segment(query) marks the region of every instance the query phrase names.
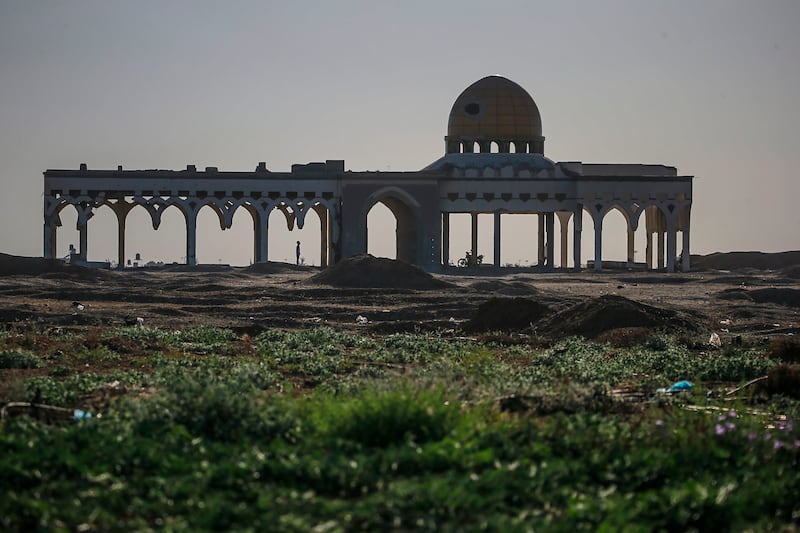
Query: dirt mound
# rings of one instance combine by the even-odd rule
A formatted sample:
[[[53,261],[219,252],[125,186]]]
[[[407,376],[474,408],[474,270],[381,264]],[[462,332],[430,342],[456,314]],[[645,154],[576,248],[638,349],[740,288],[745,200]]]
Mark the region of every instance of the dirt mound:
[[[800,279],[800,265],[796,265],[783,269],[782,274],[786,277],[795,280]]]
[[[791,307],[800,308],[800,290],[788,288],[764,288],[762,289],[751,290],[746,293],[755,303],[771,303]]]
[[[183,273],[221,273],[230,272],[234,269],[230,265],[224,264],[198,264],[194,265],[180,264],[170,264],[161,266],[141,267],[136,270],[150,270],[166,272]]]
[[[446,288],[453,286],[436,278],[415,266],[402,261],[374,257],[367,254],[350,257],[335,264],[308,279],[309,283],[330,285],[336,287],[371,288],[391,288],[425,290]]]
[[[703,256],[692,256],[691,260],[693,269],[733,270],[750,268],[764,270],[778,270],[793,266],[800,265],[800,251],[789,251],[777,253],[749,252],[732,252],[722,253],[718,252]]]
[[[314,267],[300,266],[288,263],[272,262],[267,262],[263,263],[256,263],[242,269],[245,272],[255,274],[275,274],[299,272],[307,272],[312,269],[317,270]]]
[[[678,329],[694,330],[697,326],[690,320],[680,316],[674,311],[647,305],[616,295],[604,295],[586,301],[553,315],[545,326],[545,331],[554,337],[579,336],[593,339],[608,331],[624,328]]]
[[[530,326],[551,313],[551,309],[546,305],[533,300],[518,297],[516,298],[492,298],[479,305],[476,315],[462,327],[466,332],[492,331],[519,331],[532,327]]]
[[[474,290],[482,292],[488,292],[508,296],[534,296],[540,292],[534,287],[521,281],[508,282],[499,280],[485,280],[475,282],[469,285]]]
[[[736,288],[726,289],[718,293],[717,298],[724,300],[736,300],[747,301],[756,303],[775,304],[789,307],[800,308],[800,289],[770,287],[770,288],[757,289],[749,290],[741,288]]]
[[[61,277],[80,279],[94,279],[109,278],[113,276],[111,272],[104,270],[68,264],[58,259],[52,259],[18,256],[0,253],[0,275],[5,276],[17,275],[30,276],[44,276],[57,275]]]

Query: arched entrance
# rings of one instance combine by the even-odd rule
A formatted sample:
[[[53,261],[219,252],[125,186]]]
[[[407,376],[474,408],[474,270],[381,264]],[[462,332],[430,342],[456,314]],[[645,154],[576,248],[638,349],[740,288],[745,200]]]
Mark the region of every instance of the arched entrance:
[[[414,264],[418,262],[420,246],[419,242],[420,228],[419,203],[407,193],[401,189],[392,187],[377,192],[370,197],[367,203],[368,209],[364,215],[366,235],[365,241],[367,250],[378,249],[383,251],[387,249],[387,245],[378,247],[371,245],[371,241],[380,240],[384,243],[390,243],[394,240],[394,258]],[[377,204],[382,204],[393,215],[395,220],[393,237],[391,234],[392,225],[386,213],[381,217],[369,217],[371,213]],[[390,252],[384,252],[386,256],[391,256]],[[380,214],[380,208],[376,214]]]

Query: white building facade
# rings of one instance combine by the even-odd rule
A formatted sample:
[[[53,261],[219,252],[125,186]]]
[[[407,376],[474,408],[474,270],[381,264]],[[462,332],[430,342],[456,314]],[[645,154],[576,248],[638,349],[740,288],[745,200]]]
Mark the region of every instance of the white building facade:
[[[501,76],[488,76],[469,86],[457,99],[450,113],[445,156],[417,172],[346,172],[343,160],[292,166],[291,172],[272,172],[261,162],[253,172],[224,172],[210,166],[200,171],[190,164],[185,170],[91,170],[82,164],[78,170],[48,170],[44,172],[44,257],[55,257],[60,214],[66,208],[76,209],[79,243],[75,260],[87,262],[88,233],[95,210],[108,205],[116,215],[118,228],[118,265],[125,265],[126,216],[136,206],[145,207],[156,230],[165,209],[176,208],[183,214],[186,226],[186,264],[196,264],[197,214],[205,206],[217,213],[221,229],[230,228],[237,209],[248,211],[254,227],[253,261],[267,262],[269,243],[269,216],[274,209],[282,211],[289,229],[303,227],[307,216],[317,216],[320,223],[320,265],[325,266],[367,250],[367,213],[379,201],[389,208],[397,220],[397,257],[429,271],[442,271],[450,266],[450,217],[457,213],[471,215],[471,260],[478,257],[478,214],[492,214],[494,222],[493,266],[500,266],[502,214],[535,214],[538,218],[538,266],[554,269],[558,241],[559,267],[580,269],[586,259],[581,256],[584,213],[589,215],[594,231],[594,253],[590,263],[595,270],[603,270],[603,221],[612,210],[620,211],[627,224],[627,267],[634,266],[634,232],[644,223],[646,238],[646,259],[642,267],[671,272],[690,269],[690,220],[693,176],[680,176],[674,167],[661,165],[554,162],[545,157],[540,114],[532,98],[521,86]]]

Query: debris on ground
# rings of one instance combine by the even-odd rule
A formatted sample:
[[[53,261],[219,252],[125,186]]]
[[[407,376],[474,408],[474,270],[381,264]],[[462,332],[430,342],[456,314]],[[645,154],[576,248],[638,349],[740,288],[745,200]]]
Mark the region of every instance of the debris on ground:
[[[356,319],[356,323],[360,325],[364,325],[368,323],[369,321],[366,317],[362,315],[358,315]]]
[[[717,333],[716,332],[712,332],[710,336],[707,344],[712,347],[715,348],[721,348],[722,344],[721,339]]]
[[[675,383],[667,388],[660,388],[655,391],[658,393],[666,393],[670,394],[690,391],[693,389],[693,385],[690,381],[682,380]]]
[[[0,419],[5,419],[24,415],[48,423],[55,423],[72,422],[89,419],[92,417],[91,413],[78,409],[71,409],[44,404],[25,402],[12,402],[3,406],[0,410]]]

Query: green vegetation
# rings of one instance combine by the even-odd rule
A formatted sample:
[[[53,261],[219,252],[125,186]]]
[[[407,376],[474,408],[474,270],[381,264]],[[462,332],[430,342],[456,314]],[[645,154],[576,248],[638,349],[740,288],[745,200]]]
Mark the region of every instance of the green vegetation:
[[[69,342],[82,347],[70,352],[50,331],[35,339],[33,351],[19,351],[14,335],[0,338],[0,367],[20,369],[19,353],[36,362],[24,367],[37,374],[20,378],[6,398],[87,410],[95,416],[74,423],[50,424],[23,415],[0,421],[0,529],[12,531],[45,530],[226,530],[339,531],[346,530],[643,531],[778,530],[800,521],[800,437],[798,400],[749,386],[733,402],[720,391],[774,371],[794,348],[747,345],[701,352],[672,337],[656,336],[637,346],[623,348],[571,338],[547,347],[406,334],[373,337],[324,327],[300,331],[267,330],[253,338],[223,328],[199,327],[174,332],[150,328],[112,328],[91,335],[72,332]],[[655,389],[683,379],[696,383],[692,392],[672,396],[655,394]],[[614,388],[638,394],[636,402],[622,401]]]
[[[2,350],[0,353],[0,368],[5,369],[11,369],[13,368],[22,369],[39,368],[42,364],[40,358],[31,352],[26,350]]]

